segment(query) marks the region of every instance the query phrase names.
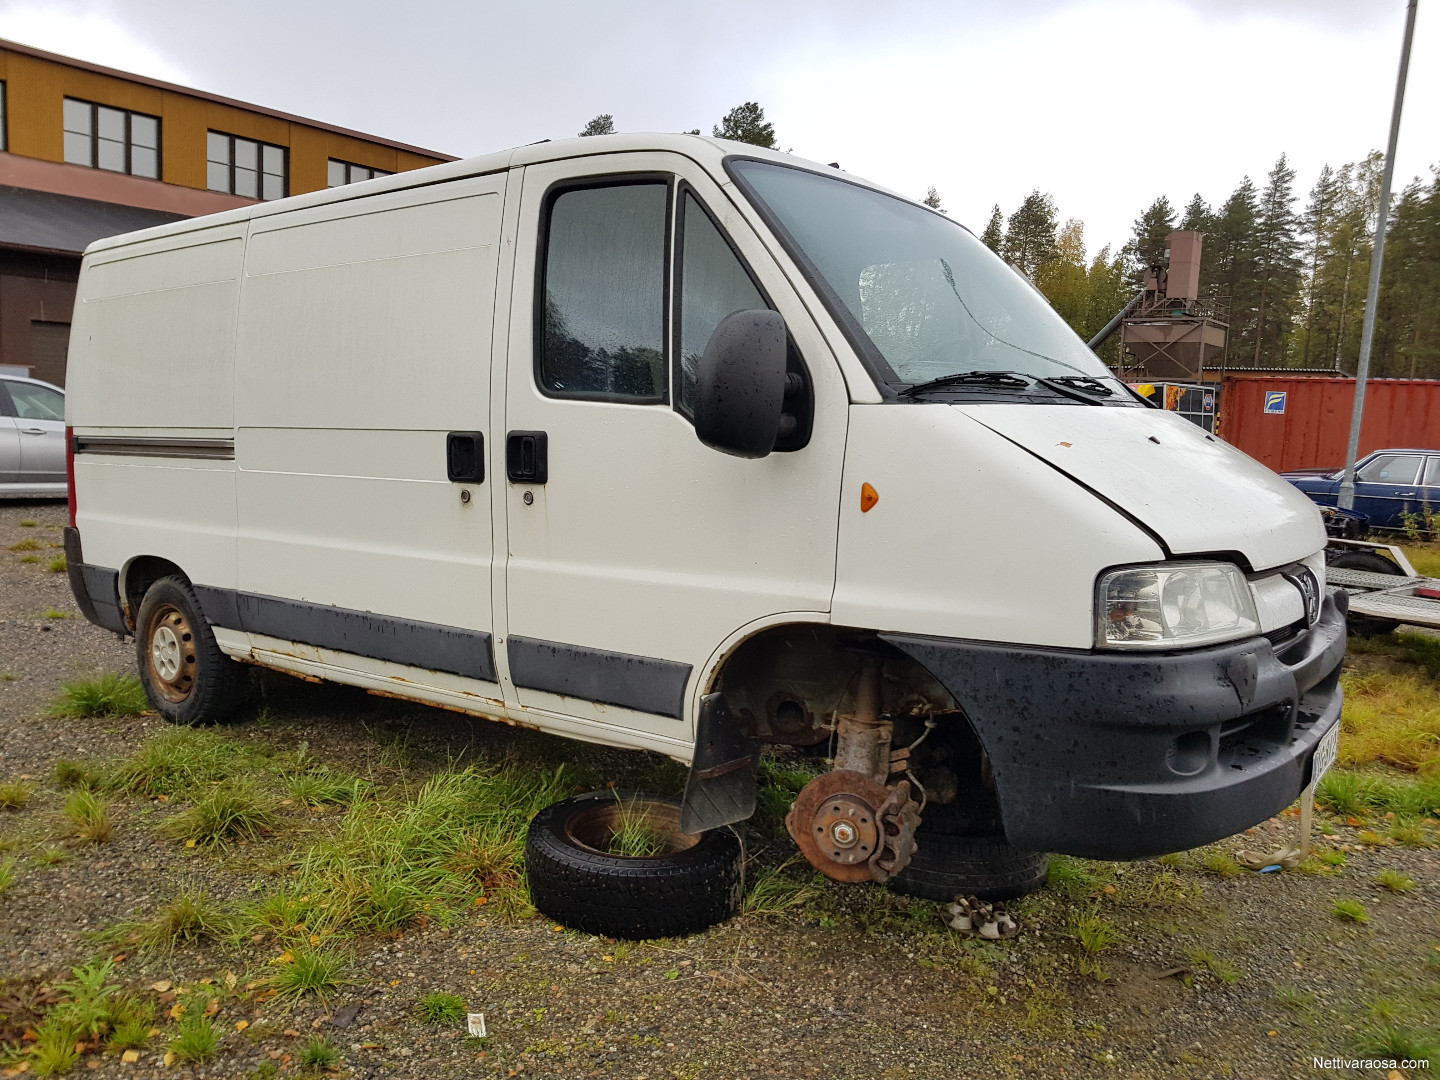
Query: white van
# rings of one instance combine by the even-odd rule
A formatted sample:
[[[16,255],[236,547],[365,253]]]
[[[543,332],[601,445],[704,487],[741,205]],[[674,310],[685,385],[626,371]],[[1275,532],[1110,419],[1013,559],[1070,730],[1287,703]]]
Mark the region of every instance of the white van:
[[[180,723],[219,719],[235,706],[237,660],[610,745],[649,749],[692,764],[680,825],[692,836],[752,813],[759,744],[814,747],[835,764],[796,798],[789,829],[814,866],[844,881],[899,879],[913,891],[943,895],[978,867],[1013,895],[1043,878],[1043,851],[1126,859],[1193,847],[1234,833],[1283,809],[1333,756],[1341,703],[1344,597],[1324,588],[1324,528],[1311,502],[1248,456],[1129,392],[1022,278],[949,218],[827,166],[704,137],[648,135],[554,141],[97,241],[83,258],[69,357],[70,571],[77,600],[91,621],[137,639],[140,671],[158,711]]]

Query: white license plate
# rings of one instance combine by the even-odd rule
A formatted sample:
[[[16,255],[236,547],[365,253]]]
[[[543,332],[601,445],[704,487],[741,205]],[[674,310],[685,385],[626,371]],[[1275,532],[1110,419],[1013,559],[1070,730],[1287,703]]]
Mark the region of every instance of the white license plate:
[[[1331,766],[1335,763],[1337,756],[1340,731],[1340,725],[1338,721],[1322,739],[1317,746],[1312,759],[1312,787],[1317,785]]]

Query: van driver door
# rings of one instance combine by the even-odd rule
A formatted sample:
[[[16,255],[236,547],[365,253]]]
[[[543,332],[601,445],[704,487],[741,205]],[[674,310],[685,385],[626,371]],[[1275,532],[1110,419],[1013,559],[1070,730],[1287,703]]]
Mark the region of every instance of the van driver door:
[[[836,361],[775,262],[723,191],[698,165],[677,155],[645,152],[526,166],[516,236],[505,395],[506,476],[496,476],[497,519],[507,522],[503,648],[513,709],[541,714],[570,734],[688,754],[701,674],[717,651],[749,629],[789,616],[811,621],[829,609],[834,582],[838,507],[848,397]],[[689,419],[695,366],[715,325],[732,311],[765,307],[781,312],[813,395],[813,421],[803,446],[755,460],[729,456],[701,444]]]

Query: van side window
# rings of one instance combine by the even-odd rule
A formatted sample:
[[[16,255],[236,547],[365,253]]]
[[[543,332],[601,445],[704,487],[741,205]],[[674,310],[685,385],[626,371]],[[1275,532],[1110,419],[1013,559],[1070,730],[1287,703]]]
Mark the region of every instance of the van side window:
[[[668,186],[665,182],[633,182],[564,190],[550,200],[545,225],[542,305],[537,326],[537,378],[543,391],[553,396],[658,404],[667,399],[667,368],[665,352],[665,260]]]
[[[715,224],[693,195],[686,193],[682,201],[680,276],[679,344],[676,371],[676,402],[678,410],[688,417],[693,417],[693,394],[698,364],[711,335],[720,321],[736,311],[769,308],[768,304]]]

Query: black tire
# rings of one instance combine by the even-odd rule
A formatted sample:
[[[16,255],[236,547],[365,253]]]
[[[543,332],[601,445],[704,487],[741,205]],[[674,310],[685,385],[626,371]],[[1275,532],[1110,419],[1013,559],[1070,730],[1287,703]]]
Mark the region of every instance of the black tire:
[[[1404,577],[1404,571],[1394,562],[1376,553],[1369,551],[1347,551],[1327,561],[1328,566]]]
[[[135,636],[139,677],[153,707],[168,722],[185,726],[221,722],[229,718],[240,704],[242,666],[222,652],[188,582],[180,576],[169,576],[154,582],[146,592],[137,612]]]
[[[719,828],[690,838],[679,831],[679,800],[641,793],[602,791],[563,800],[540,811],[531,822],[526,842],[525,859],[532,904],[542,913],[567,926],[594,934],[627,939],[674,937],[700,931],[732,917],[738,909],[741,889],[741,846],[732,829]],[[666,838],[667,850],[651,856],[637,857],[614,854],[602,849],[617,807],[640,807],[658,834]]]
[[[957,895],[973,896],[986,901],[1001,901],[1019,898],[1040,888],[1047,881],[1048,855],[1018,851],[998,837],[968,837],[928,831],[923,826],[916,834],[917,848],[908,865],[889,882],[889,887],[902,894],[940,902],[953,901]]]

